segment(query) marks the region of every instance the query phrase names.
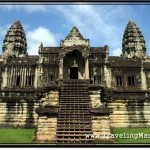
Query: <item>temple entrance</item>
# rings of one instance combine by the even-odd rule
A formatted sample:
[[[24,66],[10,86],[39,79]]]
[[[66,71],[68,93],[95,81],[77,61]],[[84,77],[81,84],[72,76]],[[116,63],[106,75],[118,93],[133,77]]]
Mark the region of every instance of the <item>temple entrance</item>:
[[[70,67],[70,79],[78,79],[78,67]]]
[[[82,79],[84,78],[85,68],[85,64],[84,57],[83,57],[81,52],[77,50],[74,50],[70,52],[66,54],[66,55],[63,59],[63,79]]]

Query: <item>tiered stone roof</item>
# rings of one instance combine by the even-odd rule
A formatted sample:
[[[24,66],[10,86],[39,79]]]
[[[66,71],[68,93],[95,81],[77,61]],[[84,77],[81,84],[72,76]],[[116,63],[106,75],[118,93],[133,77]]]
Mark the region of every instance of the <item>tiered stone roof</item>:
[[[15,57],[22,57],[26,55],[27,53],[27,48],[26,37],[25,32],[20,22],[21,21],[17,21],[12,25],[11,26],[7,32],[7,33],[4,40],[2,49],[3,53],[4,58],[5,57],[10,57],[8,56]]]
[[[128,23],[124,33],[122,43],[122,47],[123,57],[128,58],[142,58],[142,59],[147,57],[146,52],[146,46],[144,38],[141,31],[139,29],[135,23],[134,23],[131,19]]]
[[[126,68],[140,68],[141,66],[141,60],[139,59],[126,59],[121,57],[113,56],[109,56],[109,58],[108,59],[111,66],[112,67],[119,68],[123,68],[121,67]]]

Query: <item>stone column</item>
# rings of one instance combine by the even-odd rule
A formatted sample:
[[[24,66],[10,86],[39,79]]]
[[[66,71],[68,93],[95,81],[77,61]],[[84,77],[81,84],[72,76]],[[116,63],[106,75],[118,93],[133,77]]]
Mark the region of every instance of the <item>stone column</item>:
[[[85,58],[85,79],[89,79],[89,59],[87,58]]]
[[[140,83],[141,82],[140,84],[142,84],[140,85],[141,86],[141,89],[146,90],[147,87],[147,83],[146,83],[146,76],[143,67],[141,68],[141,73],[140,74],[141,76],[140,76],[140,79],[138,79]],[[139,83],[138,83],[139,84]],[[139,86],[139,85],[138,85]]]
[[[41,98],[40,105],[36,110],[35,110],[38,115],[37,130],[36,128],[35,138],[33,140],[34,143],[51,143],[55,144],[57,140],[57,117],[59,101],[59,87],[56,86],[58,85],[52,85],[46,88],[47,91],[45,97]]]
[[[3,88],[7,87],[7,83],[8,73],[8,68],[6,66],[5,71],[2,77],[3,77],[3,79],[2,88]]]
[[[90,90],[89,93],[90,98],[91,102],[91,107],[94,108],[98,108],[103,105],[101,102],[100,98],[101,99],[100,95],[101,97],[101,89],[96,89],[94,90]]]
[[[101,87],[96,85],[91,85],[89,88],[89,94],[91,102],[91,106],[92,122],[92,134],[94,138],[94,143],[112,143],[114,142],[112,138],[111,140],[110,134],[111,135],[110,123],[110,119],[109,115],[114,111],[110,108],[105,107],[101,102]]]
[[[33,83],[34,83],[34,87],[37,88],[38,86],[38,66],[35,70],[35,77]]]
[[[109,122],[110,118],[109,116],[111,111],[111,110],[107,108],[100,108],[97,110],[93,110],[92,123],[92,131],[95,138],[94,139],[94,143],[100,143],[98,144],[103,143],[103,144],[106,143],[114,143],[114,141],[111,137],[110,120]]]
[[[59,64],[59,79],[63,79],[63,58],[61,58]]]

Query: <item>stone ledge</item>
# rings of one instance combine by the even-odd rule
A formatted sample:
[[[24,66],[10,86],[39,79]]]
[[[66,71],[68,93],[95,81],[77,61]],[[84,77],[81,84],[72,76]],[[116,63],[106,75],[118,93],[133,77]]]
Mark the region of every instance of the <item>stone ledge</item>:
[[[57,114],[58,112],[58,106],[47,106],[45,107],[41,106],[35,109],[36,113],[42,114],[43,113]]]
[[[98,90],[102,89],[102,86],[98,85],[88,85],[88,89],[91,90]]]
[[[109,114],[113,112],[113,109],[112,108],[108,108],[100,107],[98,108],[91,108],[91,113],[96,114]]]

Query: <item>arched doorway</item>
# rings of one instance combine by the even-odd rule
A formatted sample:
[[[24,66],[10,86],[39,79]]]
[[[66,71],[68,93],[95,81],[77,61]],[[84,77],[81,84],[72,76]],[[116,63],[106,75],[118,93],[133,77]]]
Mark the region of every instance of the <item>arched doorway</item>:
[[[63,79],[82,79],[84,78],[85,66],[85,62],[83,57],[80,51],[76,50],[73,50],[73,51],[67,54],[66,55],[63,59]]]

